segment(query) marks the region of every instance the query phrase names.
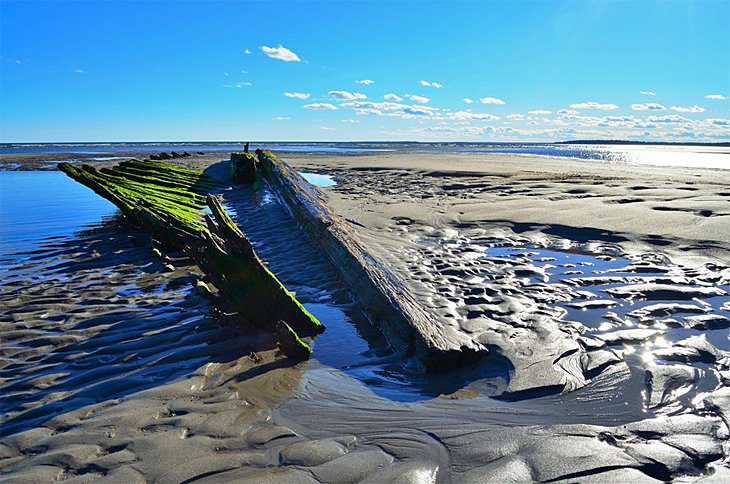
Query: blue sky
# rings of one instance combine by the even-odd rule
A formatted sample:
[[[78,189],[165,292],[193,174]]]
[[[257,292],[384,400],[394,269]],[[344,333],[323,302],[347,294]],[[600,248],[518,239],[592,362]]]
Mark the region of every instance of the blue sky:
[[[730,141],[730,2],[642,1],[410,3],[406,2],[270,2],[178,3],[156,2],[13,2],[1,1],[0,80],[0,142],[87,141],[302,140],[526,141],[603,138],[655,140]]]

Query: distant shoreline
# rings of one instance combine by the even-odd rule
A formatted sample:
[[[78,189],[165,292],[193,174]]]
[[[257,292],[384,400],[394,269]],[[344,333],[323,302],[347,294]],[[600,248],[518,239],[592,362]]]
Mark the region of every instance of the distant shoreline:
[[[680,142],[658,141],[612,140],[589,139],[583,140],[548,141],[507,141],[501,142],[479,141],[369,141],[365,140],[355,141],[312,141],[304,140],[296,141],[248,140],[252,144],[272,144],[283,145],[294,144],[327,145],[475,145],[503,146],[518,145],[630,145],[687,146],[730,147],[730,141],[722,142]],[[152,145],[201,145],[208,144],[231,145],[244,145],[247,141],[196,140],[198,141],[94,141],[90,142],[78,141],[54,142],[0,142],[0,150],[16,146],[74,146],[78,145],[87,146],[96,146],[133,145],[137,146]]]
[[[730,147],[730,142],[670,142],[648,141],[616,140],[569,140],[545,144],[575,144],[616,145],[649,145],[672,146],[699,146],[722,147]]]

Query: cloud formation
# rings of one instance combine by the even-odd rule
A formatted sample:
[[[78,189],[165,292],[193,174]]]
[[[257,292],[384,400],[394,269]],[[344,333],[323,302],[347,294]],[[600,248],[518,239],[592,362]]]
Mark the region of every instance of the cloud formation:
[[[474,113],[469,110],[464,111],[458,111],[453,113],[449,113],[448,116],[449,119],[460,121],[469,120],[482,120],[495,121],[501,119],[498,117],[490,114],[482,113]]]
[[[264,54],[271,58],[281,60],[287,62],[299,62],[302,60],[294,52],[283,46],[279,45],[278,47],[274,47],[262,46],[260,48]]]
[[[654,96],[657,94],[655,92],[651,91],[641,91],[642,96],[643,95]]]
[[[719,94],[710,94],[705,96],[706,99],[725,100],[728,99],[726,96]]]
[[[506,104],[504,101],[498,98],[490,97],[486,97],[482,98],[479,98],[479,102],[485,104],[491,104],[502,105]]]
[[[551,114],[551,111],[539,109],[540,110],[533,110],[528,112],[528,114],[537,115],[547,115]]]
[[[607,110],[611,110],[618,109],[618,105],[608,103],[604,104],[593,101],[589,101],[587,102],[571,104],[570,107],[574,109],[586,109]]]
[[[365,99],[368,97],[361,93],[353,93],[346,91],[342,91],[334,90],[327,93],[333,98],[337,100],[344,101],[349,101],[359,99]]]
[[[84,74],[85,72],[84,70],[80,69],[76,69],[75,68],[74,73],[80,74]]]
[[[252,51],[248,49],[245,49],[244,52],[244,54],[249,55],[253,54],[252,53]]]
[[[339,109],[334,105],[329,103],[311,103],[313,104],[308,104],[303,106],[303,108],[307,109],[316,110],[335,110]]]
[[[694,113],[701,113],[705,111],[705,109],[697,105],[695,105],[691,107],[673,106],[670,109],[677,112]]]
[[[660,110],[666,110],[666,107],[658,103],[646,103],[642,104],[632,104],[631,109],[635,111]]]
[[[290,117],[278,116],[273,119],[279,121],[284,121],[292,119]]]
[[[404,96],[414,102],[421,103],[427,103],[431,100],[430,99],[426,97],[417,95],[405,94]]]
[[[399,102],[403,100],[403,98],[395,94],[391,93],[387,94],[386,94],[382,97],[388,101],[397,102]]]
[[[364,85],[370,85],[375,83],[375,81],[368,79],[362,79],[364,80],[360,80],[356,81],[356,83]]]
[[[310,93],[294,92],[285,92],[282,94],[286,97],[300,99],[305,100],[309,98],[310,97]]]
[[[224,87],[229,88],[240,88],[252,86],[252,82],[236,82],[234,83],[224,84]]]
[[[442,85],[436,82],[431,82],[423,80],[421,80],[420,83],[422,86],[431,87],[435,88],[440,89],[443,87]]]
[[[463,102],[468,103],[466,104],[471,104],[475,102],[470,98],[463,98]]]
[[[341,104],[340,107],[354,109],[357,115],[370,115],[399,117],[408,119],[415,118],[433,117],[439,109],[430,106],[422,105],[409,105],[395,102],[348,101]]]
[[[721,126],[730,126],[730,119],[715,118],[711,118],[706,120],[706,122],[712,125]]]

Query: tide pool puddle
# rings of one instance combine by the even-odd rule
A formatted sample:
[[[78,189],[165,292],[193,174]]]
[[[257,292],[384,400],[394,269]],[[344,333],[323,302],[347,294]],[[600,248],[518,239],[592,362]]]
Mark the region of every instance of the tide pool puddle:
[[[328,187],[335,186],[337,183],[332,175],[321,174],[305,172],[299,172],[300,175],[311,184],[317,186],[324,187]]]

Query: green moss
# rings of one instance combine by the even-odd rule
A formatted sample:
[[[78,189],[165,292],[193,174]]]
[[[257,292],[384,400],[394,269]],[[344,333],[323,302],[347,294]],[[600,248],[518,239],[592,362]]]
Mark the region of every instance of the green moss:
[[[258,159],[254,154],[246,152],[231,153],[231,176],[234,183],[238,184],[245,183],[250,184],[256,182],[257,176]]]
[[[310,334],[320,333],[325,327],[297,301],[259,259],[252,246],[215,197],[206,194],[218,184],[201,172],[159,162],[126,161],[110,169],[97,170],[87,164],[80,167],[66,163],[59,164],[59,168],[72,178],[87,186],[119,207],[125,215],[151,230],[156,237],[181,249],[199,265],[224,297],[238,312],[242,319],[250,323],[273,331],[275,323],[280,320],[286,321],[290,329]],[[209,206],[213,219],[202,212],[205,205]],[[249,161],[253,155],[245,152],[242,157]],[[195,286],[200,292],[204,288]]]
[[[282,352],[288,357],[300,360],[307,360],[310,358],[312,351],[310,346],[299,338],[296,332],[287,324],[283,321],[276,322],[277,343]]]

